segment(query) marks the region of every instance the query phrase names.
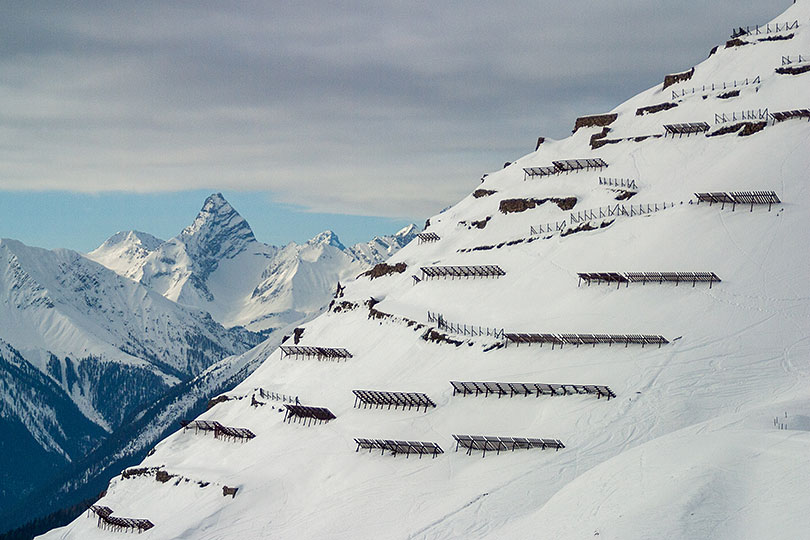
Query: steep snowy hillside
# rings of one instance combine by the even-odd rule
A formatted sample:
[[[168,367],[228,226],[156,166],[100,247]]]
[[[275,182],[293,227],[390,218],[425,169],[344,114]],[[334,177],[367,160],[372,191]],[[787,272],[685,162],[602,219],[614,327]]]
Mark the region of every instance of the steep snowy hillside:
[[[320,310],[329,300],[338,282],[351,278],[370,267],[385,260],[415,237],[416,227],[411,225],[392,236],[377,237],[367,244],[361,243],[347,249],[332,231],[324,232],[302,245],[291,243],[283,248],[267,245],[257,241],[250,226],[220,194],[212,194],[205,202],[194,222],[176,237],[159,245],[145,241],[141,232],[118,233],[87,256],[124,276],[137,280],[171,300],[208,311],[214,319],[227,327],[242,326],[254,331],[280,328],[305,319]]]
[[[809,528],[810,438],[810,257],[806,248],[810,241],[810,63],[797,58],[810,50],[810,1],[800,0],[765,27],[732,38],[702,62],[600,116],[580,119],[571,138],[543,142],[536,151],[487,176],[469,197],[431,219],[425,235],[395,254],[384,269],[349,283],[327,313],[304,325],[285,345],[311,348],[277,351],[199,420],[162,441],[139,467],[113,480],[99,503],[114,513],[80,518],[44,538],[107,539],[119,516],[149,520],[144,538],[346,538],[522,538],[677,539],[804,538]],[[418,456],[407,441],[438,444],[443,454]],[[364,407],[353,390],[379,392],[365,395],[386,404]],[[360,448],[357,439],[370,447],[389,440],[401,451]],[[420,409],[384,401],[425,399]],[[313,415],[330,421],[308,419],[284,422],[288,414]],[[426,396],[382,395],[379,391],[421,393]],[[677,282],[665,281],[664,272],[682,272]],[[486,443],[465,436],[508,437]],[[772,190],[781,202],[761,204]],[[299,409],[291,402],[330,411]]]

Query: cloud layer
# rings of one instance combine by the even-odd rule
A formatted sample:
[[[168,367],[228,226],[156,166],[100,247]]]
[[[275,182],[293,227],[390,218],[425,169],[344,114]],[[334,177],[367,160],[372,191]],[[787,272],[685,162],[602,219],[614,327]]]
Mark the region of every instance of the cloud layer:
[[[296,2],[261,1],[172,3],[160,2],[6,2],[0,11],[4,21],[0,48],[0,190],[39,190],[160,192],[193,189],[268,191],[274,199],[319,211],[399,217],[427,216],[473,189],[481,174],[532,150],[537,136],[565,137],[577,115],[601,112],[661,80],[665,73],[685,69],[704,58],[712,46],[726,39],[733,26],[766,22],[787,7],[752,2],[624,0],[553,2],[548,0],[491,2],[357,1],[335,2],[300,0]]]

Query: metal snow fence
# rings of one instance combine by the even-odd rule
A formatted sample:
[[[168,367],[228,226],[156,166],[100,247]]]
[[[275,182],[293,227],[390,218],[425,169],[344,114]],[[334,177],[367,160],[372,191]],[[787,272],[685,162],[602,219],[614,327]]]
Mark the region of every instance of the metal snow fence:
[[[571,212],[569,218],[570,223],[581,223],[594,220],[620,216],[632,217],[654,213],[665,209],[674,207],[676,203],[668,202],[655,203],[623,204],[610,205],[593,209],[582,210],[575,212]]]
[[[545,234],[551,234],[565,231],[568,223],[572,224],[588,222],[594,220],[612,218],[620,216],[632,217],[650,214],[674,207],[676,204],[673,202],[663,202],[659,203],[646,203],[630,204],[618,203],[614,205],[609,205],[592,209],[580,210],[570,213],[568,220],[559,221],[554,223],[543,224],[530,227],[530,234],[533,236]]]
[[[799,20],[795,20],[792,22],[788,21],[783,23],[769,23],[763,26],[757,25],[734,28],[731,35],[732,39],[738,38],[742,36],[753,35],[760,35],[788,31],[799,28]]]
[[[428,311],[428,321],[436,324],[438,329],[451,333],[472,337],[492,337],[498,339],[504,339],[504,329],[456,323],[446,321],[441,314]]]
[[[630,189],[638,189],[636,183],[635,179],[615,178],[600,177],[598,178],[599,182],[599,185],[604,185],[612,187],[616,187]]]
[[[567,224],[566,220],[553,222],[530,227],[530,234],[532,235],[551,234],[565,230]]]
[[[375,449],[381,450],[381,456],[387,449],[394,457],[398,454],[405,454],[407,459],[411,453],[418,454],[420,458],[424,455],[430,455],[434,458],[444,452],[438,444],[432,442],[414,441],[388,440],[382,439],[354,438],[357,445],[356,453],[361,449],[368,449],[369,453]]]
[[[555,451],[566,447],[559,439],[548,439],[516,437],[483,436],[454,434],[453,437],[456,442],[456,452],[460,447],[467,449],[467,455],[471,455],[473,450],[478,450],[482,451],[482,457],[485,457],[487,451],[495,451],[497,455],[502,451],[520,449],[530,449],[537,448],[542,449],[553,448]]]
[[[676,135],[680,137],[684,135],[690,136],[689,135],[702,133],[707,131],[711,128],[706,122],[691,122],[689,123],[683,123],[664,125],[665,135],[670,134],[674,137]]]
[[[729,81],[725,81],[718,83],[704,84],[699,87],[686,88],[679,90],[671,90],[672,99],[676,99],[687,96],[709,92],[722,91],[731,90],[761,83],[761,79],[759,75],[755,77],[747,77],[744,79],[736,79]]]
[[[732,204],[732,211],[735,210],[737,204],[750,204],[752,212],[754,204],[763,205],[767,204],[770,212],[772,204],[779,204],[782,202],[774,191],[743,191],[739,192],[717,192],[695,193],[698,203],[703,202],[708,202],[710,206],[715,203],[721,204],[721,209],[725,208],[725,204]]]
[[[789,65],[795,63],[802,63],[810,60],[809,56],[800,54],[796,56],[791,56],[789,55],[781,57],[781,66]]]
[[[731,113],[714,113],[715,125],[728,122],[749,121],[767,121],[771,118],[769,112],[768,108],[752,110],[735,111]]]
[[[280,401],[284,403],[289,403],[300,404],[299,397],[265,390],[259,387],[257,390],[260,396],[265,399],[271,399],[276,401]]]

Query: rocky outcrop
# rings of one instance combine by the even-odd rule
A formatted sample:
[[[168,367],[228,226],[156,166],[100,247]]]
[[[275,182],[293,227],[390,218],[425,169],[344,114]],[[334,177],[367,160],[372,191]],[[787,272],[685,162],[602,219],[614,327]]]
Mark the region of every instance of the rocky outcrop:
[[[667,102],[639,108],[635,111],[637,116],[642,116],[646,114],[653,114],[673,108],[678,107],[677,103]]]
[[[579,128],[588,127],[603,127],[608,126],[614,122],[618,118],[618,113],[608,113],[610,114],[593,115],[580,117],[576,119],[573,132],[576,132]]]
[[[775,69],[776,73],[783,74],[798,75],[810,71],[810,64],[806,64],[799,66],[785,66],[779,67]]]
[[[666,89],[668,87],[677,83],[685,81],[691,79],[694,74],[695,69],[694,67],[689,70],[684,72],[674,74],[670,74],[665,76],[662,89]]]
[[[546,198],[542,199],[530,198],[519,198],[502,200],[499,205],[499,211],[504,214],[517,213],[532,209],[549,201],[557,204],[560,209],[566,211],[571,210],[575,205],[577,201],[577,197],[567,197],[565,198]]]
[[[393,265],[389,265],[386,263],[380,263],[376,265],[371,269],[359,275],[358,277],[367,276],[372,279],[398,273],[402,273],[406,270],[407,266],[404,262],[401,262]]]

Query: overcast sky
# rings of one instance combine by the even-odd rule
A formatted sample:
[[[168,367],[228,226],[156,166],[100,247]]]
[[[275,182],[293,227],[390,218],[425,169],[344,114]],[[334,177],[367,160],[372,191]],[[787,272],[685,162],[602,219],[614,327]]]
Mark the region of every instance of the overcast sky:
[[[538,135],[560,139],[569,134],[576,116],[603,112],[660,81],[666,73],[687,69],[707,56],[710,48],[727,40],[733,26],[764,23],[788,8],[790,1],[653,0],[553,1],[342,1],[51,2],[4,0],[0,5],[0,234],[38,245],[88,250],[116,231],[135,227],[165,238],[176,234],[192,220],[207,193],[220,190],[242,212],[235,199],[249,201],[254,216],[246,215],[260,240],[276,243],[304,239],[312,231],[333,228],[348,242],[366,235],[390,233],[407,221],[421,221],[473,190],[483,174],[533,150]],[[329,223],[338,213],[366,217],[346,221],[344,233]],[[78,214],[86,220],[84,228],[71,225]],[[112,200],[121,210],[103,211]],[[148,209],[164,193],[164,204]],[[175,211],[165,216],[166,200]]]

